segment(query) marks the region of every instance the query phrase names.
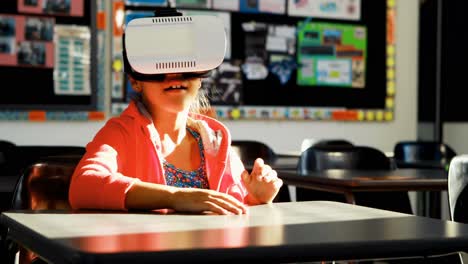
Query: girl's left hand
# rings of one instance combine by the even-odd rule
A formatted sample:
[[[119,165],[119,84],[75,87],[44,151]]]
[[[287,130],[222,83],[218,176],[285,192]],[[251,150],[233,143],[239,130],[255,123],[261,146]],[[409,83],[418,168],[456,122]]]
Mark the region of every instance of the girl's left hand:
[[[268,165],[264,164],[263,159],[257,158],[254,163],[254,165],[251,174],[248,173],[248,171],[243,171],[242,178],[250,195],[251,195],[249,203],[254,204],[271,203],[275,197],[278,193],[283,183],[282,180],[277,177],[277,172]]]

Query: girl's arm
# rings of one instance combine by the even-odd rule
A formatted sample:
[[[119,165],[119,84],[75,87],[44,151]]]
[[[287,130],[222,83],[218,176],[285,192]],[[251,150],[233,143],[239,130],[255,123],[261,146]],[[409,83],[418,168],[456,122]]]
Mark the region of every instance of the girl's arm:
[[[229,195],[211,190],[192,188],[181,188],[158,184],[142,182],[141,181],[133,184],[127,193],[125,202],[126,208],[139,209],[173,209],[180,212],[191,212],[198,213],[208,211],[219,214],[246,214],[247,208],[241,202]]]

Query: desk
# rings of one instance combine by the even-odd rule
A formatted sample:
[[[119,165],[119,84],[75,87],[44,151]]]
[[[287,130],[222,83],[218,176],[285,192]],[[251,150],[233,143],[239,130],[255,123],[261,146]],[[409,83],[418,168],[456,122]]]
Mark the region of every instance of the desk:
[[[310,172],[305,176],[289,170],[278,170],[278,176],[283,180],[285,184],[322,191],[340,193],[344,195],[348,203],[355,204],[354,192],[371,191],[438,191],[447,190],[448,186],[448,176],[446,170],[432,169],[407,169],[385,170],[335,170],[330,170]],[[433,203],[431,208],[427,208],[426,214],[440,219],[440,195],[438,200],[433,199]],[[434,206],[438,203],[439,206]]]
[[[324,201],[278,203],[250,207],[250,215],[160,215],[153,213],[135,213],[91,212],[71,213],[58,211],[52,212],[11,211],[2,214],[0,220],[2,224],[9,228],[9,237],[53,263],[116,263],[163,263],[169,260],[175,262],[218,262],[225,261],[244,263],[257,262],[282,262],[390,258],[410,256],[422,256],[462,251],[468,247],[468,225],[341,203]]]

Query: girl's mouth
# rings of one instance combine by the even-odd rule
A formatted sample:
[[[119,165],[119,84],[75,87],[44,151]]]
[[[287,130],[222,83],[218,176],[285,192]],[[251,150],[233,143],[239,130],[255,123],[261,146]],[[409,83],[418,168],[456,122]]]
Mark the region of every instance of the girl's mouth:
[[[168,91],[183,90],[187,90],[187,87],[180,85],[175,85],[164,89],[164,91]]]

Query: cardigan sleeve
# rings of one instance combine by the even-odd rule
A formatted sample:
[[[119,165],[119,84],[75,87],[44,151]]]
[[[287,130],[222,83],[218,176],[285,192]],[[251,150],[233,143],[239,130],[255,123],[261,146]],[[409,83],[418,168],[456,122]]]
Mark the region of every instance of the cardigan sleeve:
[[[118,171],[129,152],[128,149],[129,145],[127,141],[128,137],[127,131],[116,121],[111,118],[106,124],[96,135],[92,141],[86,145],[86,152],[74,171],[71,181],[69,191],[69,201],[73,209],[98,209],[125,210],[125,198],[127,192],[134,183],[140,180],[136,178],[125,176]]]

